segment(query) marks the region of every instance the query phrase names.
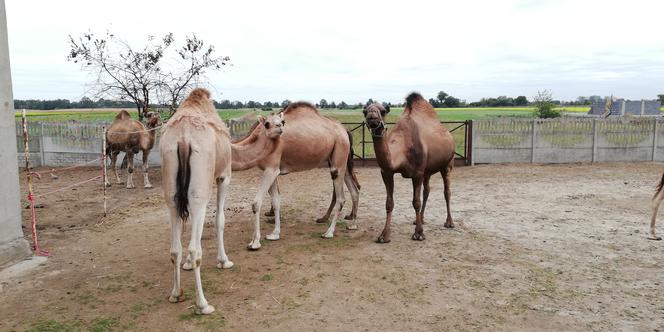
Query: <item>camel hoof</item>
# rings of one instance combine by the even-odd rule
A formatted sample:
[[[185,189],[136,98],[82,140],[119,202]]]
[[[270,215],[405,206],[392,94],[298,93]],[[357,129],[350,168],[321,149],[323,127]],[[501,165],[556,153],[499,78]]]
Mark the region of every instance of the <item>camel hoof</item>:
[[[280,239],[280,235],[278,234],[270,234],[266,235],[265,239],[272,241],[275,241]]]
[[[425,239],[425,238],[424,234],[422,234],[414,233],[411,238],[413,239],[411,240],[420,241],[424,241]]]
[[[260,249],[261,246],[260,241],[252,241],[252,242],[248,244],[248,249],[252,250],[256,250]]]
[[[207,307],[201,308],[197,308],[195,312],[196,314],[201,315],[206,315],[210,314],[215,311],[215,310],[214,306],[210,305],[205,306]]]
[[[454,224],[450,222],[451,223],[448,223],[446,222],[443,227],[446,228],[451,229],[455,228]]]
[[[172,303],[177,303],[185,300],[184,298],[184,294],[182,289],[179,290],[179,295],[175,296],[171,294],[169,297],[169,302]]]
[[[111,187],[112,186],[110,182],[106,182],[105,185],[107,187]]]
[[[317,220],[316,218],[316,223],[323,224],[328,222],[329,221],[328,218],[318,218]]]
[[[326,232],[321,235],[322,238],[329,239],[333,238],[334,234],[332,233],[330,233]]]
[[[662,237],[656,236],[649,236],[648,239],[651,240],[658,241],[662,240]]]
[[[219,261],[217,264],[217,268],[222,269],[228,269],[234,266],[234,263],[231,261],[230,260],[223,262]]]
[[[357,224],[348,224],[346,227],[347,230],[357,230],[358,228]]]
[[[149,188],[153,188],[154,187],[150,184],[146,184],[144,187],[144,188],[149,189]]]
[[[136,187],[133,185],[128,185],[127,184],[126,189],[133,189]]]
[[[264,216],[269,217],[274,217],[275,215],[273,210],[271,210],[266,212],[265,211]]]
[[[375,242],[381,244],[385,244],[391,242],[391,241],[388,237],[388,239],[383,238],[385,237],[381,235],[380,238],[379,236]]]
[[[189,271],[193,270],[193,266],[191,262],[186,262],[182,265],[182,269],[188,271]]]
[[[356,217],[350,214],[346,216],[343,218],[346,220],[352,220],[356,219]]]

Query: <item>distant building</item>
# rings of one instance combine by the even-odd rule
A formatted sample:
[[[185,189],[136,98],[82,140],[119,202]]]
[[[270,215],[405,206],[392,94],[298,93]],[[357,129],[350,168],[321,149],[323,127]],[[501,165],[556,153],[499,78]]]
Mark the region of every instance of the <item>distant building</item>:
[[[638,116],[643,115],[661,115],[661,111],[660,109],[662,106],[659,100],[645,100],[637,101],[618,99],[611,104],[609,116],[634,115]],[[602,115],[605,113],[606,101],[600,101],[592,104],[588,115]]]

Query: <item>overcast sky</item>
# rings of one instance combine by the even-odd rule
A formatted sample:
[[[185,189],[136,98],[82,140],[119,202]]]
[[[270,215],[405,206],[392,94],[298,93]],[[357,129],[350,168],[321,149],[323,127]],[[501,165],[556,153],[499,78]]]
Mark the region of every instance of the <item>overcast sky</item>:
[[[327,1],[145,1],[131,0],[98,1],[82,0],[50,1],[6,0],[10,51],[15,98],[67,98],[76,101],[85,95],[85,83],[91,79],[75,64],[66,61],[69,34],[78,35],[88,31],[103,33],[108,30],[135,45],[145,42],[147,36],[173,32],[178,42],[191,32],[216,46],[219,55],[229,55],[232,65],[209,76],[215,99],[270,101],[294,100],[359,102],[372,98],[385,101],[401,101],[409,91],[418,91],[431,98],[441,89],[458,98],[474,101],[482,97],[526,95],[530,99],[538,90],[550,89],[556,99],[573,99],[581,95],[613,95],[632,99],[653,98],[664,91],[664,35],[662,29],[664,1],[639,0],[621,1],[592,0],[378,1],[341,0]]]

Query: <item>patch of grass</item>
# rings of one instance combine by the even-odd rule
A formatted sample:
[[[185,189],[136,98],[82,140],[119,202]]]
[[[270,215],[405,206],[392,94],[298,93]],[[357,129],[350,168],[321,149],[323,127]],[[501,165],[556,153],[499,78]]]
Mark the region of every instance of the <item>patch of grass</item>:
[[[133,304],[130,308],[130,311],[134,313],[138,313],[142,311],[147,308],[147,305],[141,302]]]
[[[115,327],[119,325],[119,321],[115,318],[99,317],[92,321],[90,325],[89,330],[92,332],[102,332],[111,331],[113,327]]]
[[[50,319],[43,319],[45,320],[40,320],[31,325],[27,331],[32,332],[62,332],[77,331],[81,331],[79,323],[73,323],[61,322]]]
[[[262,281],[269,281],[273,280],[273,275],[270,273],[264,275],[259,279]]]
[[[88,304],[94,301],[97,301],[95,294],[88,290],[85,291],[85,292],[77,296],[78,302],[80,302],[82,304]]]
[[[191,312],[178,315],[178,320],[181,321],[198,321],[202,319],[203,317],[202,315],[198,315],[191,311]]]

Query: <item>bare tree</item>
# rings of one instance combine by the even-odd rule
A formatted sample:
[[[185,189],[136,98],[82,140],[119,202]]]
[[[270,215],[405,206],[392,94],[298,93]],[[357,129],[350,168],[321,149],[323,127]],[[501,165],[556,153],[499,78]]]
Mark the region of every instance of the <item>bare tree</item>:
[[[91,93],[97,97],[104,97],[121,100],[129,100],[135,104],[141,121],[148,111],[148,107],[155,101],[160,104],[165,104],[173,111],[193,83],[208,69],[218,70],[229,61],[229,57],[214,57],[214,46],[205,46],[204,42],[195,36],[187,37],[184,45],[175,51],[177,61],[167,64],[167,54],[174,42],[173,34],[169,33],[157,40],[152,36],[148,36],[148,44],[138,51],[126,42],[108,32],[103,36],[97,37],[92,33],[87,33],[77,39],[70,35],[70,52],[67,59],[76,63],[80,63],[83,69],[95,75],[96,79],[89,85]]]

